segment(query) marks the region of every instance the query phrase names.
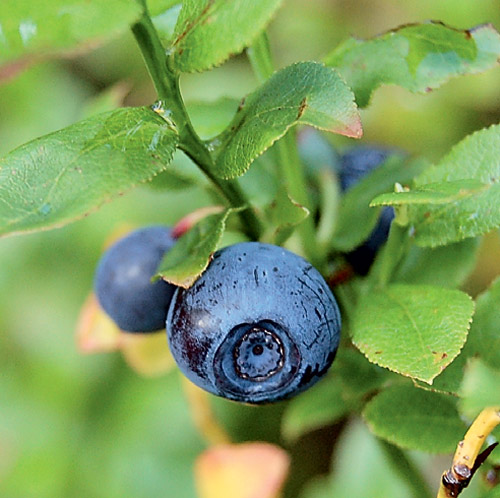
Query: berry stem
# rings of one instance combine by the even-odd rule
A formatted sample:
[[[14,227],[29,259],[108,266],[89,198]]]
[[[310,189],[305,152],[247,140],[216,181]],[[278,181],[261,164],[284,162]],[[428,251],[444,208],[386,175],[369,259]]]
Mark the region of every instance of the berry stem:
[[[298,154],[295,130],[292,128],[275,144],[276,156],[281,178],[290,197],[296,202],[310,210],[312,205],[307,192],[307,185],[303,167]],[[259,82],[263,83],[271,76],[274,70],[268,37],[265,32],[258,37],[254,43],[247,51],[248,58]],[[326,251],[321,251],[317,243],[314,224],[312,216],[307,216],[303,222],[298,226],[298,230],[305,255],[313,265],[319,268],[323,268],[326,261]]]
[[[213,174],[213,160],[207,148],[194,129],[188,114],[180,91],[179,80],[179,73],[173,68],[150,17],[144,0],[141,0],[143,7],[143,14],[139,21],[132,26],[132,31],[138,44],[159,98],[178,130],[180,139],[179,148],[185,152],[198,166],[208,178],[218,189],[232,207],[247,207],[239,212],[242,222],[244,232],[252,239],[258,240],[262,230],[261,223],[250,204],[246,196],[236,181],[220,179]]]

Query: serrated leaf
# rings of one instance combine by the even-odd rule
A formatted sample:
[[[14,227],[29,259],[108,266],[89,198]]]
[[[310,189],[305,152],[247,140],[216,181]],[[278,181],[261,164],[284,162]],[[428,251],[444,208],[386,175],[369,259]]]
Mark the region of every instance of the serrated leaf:
[[[482,294],[476,300],[476,309],[466,343],[460,354],[433,382],[432,389],[459,395],[467,362],[471,358],[478,358],[486,365],[500,370],[500,315],[498,305],[500,301],[500,277]],[[436,249],[440,251],[454,246],[450,245]],[[468,243],[474,239],[468,239],[459,244]],[[460,266],[464,261],[460,260],[460,265],[455,261],[456,265]]]
[[[23,56],[30,55],[53,53],[58,51],[71,49],[83,42],[94,42],[109,38],[128,28],[130,24],[140,17],[141,9],[139,2],[127,0],[108,0],[104,2],[90,2],[86,0],[54,0],[43,2],[37,2],[36,7],[31,0],[19,0],[14,2],[8,1],[0,2],[0,64]]]
[[[435,166],[425,171],[414,180],[418,189],[435,182],[446,182],[473,181],[481,182],[486,186],[472,195],[441,206],[412,206],[409,212],[410,219],[414,228],[415,241],[418,245],[433,247],[484,234],[500,225],[500,154],[500,125],[494,125],[489,128],[481,130],[467,137],[454,147],[446,157]]]
[[[146,181],[165,169],[171,160],[178,141],[178,134],[172,126],[147,107],[125,108],[95,116],[30,142],[16,149],[0,160],[0,234],[16,233],[57,227],[84,216],[107,201],[142,182]]]
[[[500,276],[492,284],[489,289],[478,297],[476,303],[476,311],[471,328],[468,344],[472,350],[474,354],[478,354],[485,363],[490,366],[500,370]]]
[[[207,184],[207,178],[188,156],[179,149],[177,149],[174,154],[172,160],[167,169],[155,176],[144,185],[154,190],[184,190],[198,185],[203,186]]]
[[[221,240],[229,214],[235,210],[229,208],[219,213],[208,215],[193,226],[190,230],[186,232],[179,238],[174,246],[164,257],[159,267],[157,276],[158,276],[171,283],[186,288],[190,287],[207,267],[210,261],[211,256],[217,249]]]
[[[406,160],[400,155],[395,153],[384,163],[369,173],[346,192],[342,199],[338,216],[338,223],[331,244],[333,248],[345,252],[353,249],[366,240],[376,223],[380,210],[371,208],[370,201],[379,194],[393,190],[395,181],[407,185],[427,164],[420,160]]]
[[[218,445],[207,450],[199,456],[195,463],[195,474],[198,494],[199,498],[249,498],[253,497],[266,498],[274,498],[278,496],[287,476],[290,460],[286,452],[277,446],[262,442],[250,442],[237,445]]]
[[[294,201],[288,194],[284,188],[280,188],[276,197],[268,208],[267,213],[271,224],[273,228],[273,232],[270,236],[272,243],[276,245],[282,245],[289,237],[292,233],[295,227],[303,221],[309,214],[309,210],[305,207]]]
[[[386,377],[383,370],[371,364],[358,352],[353,350],[343,349],[338,354],[326,377],[304,393],[292,399],[288,404],[282,422],[282,432],[285,438],[294,440],[303,434],[326,425],[331,424],[353,411],[359,410],[362,406],[364,397],[383,383]]]
[[[464,348],[451,364],[446,367],[444,371],[437,376],[433,381],[432,386],[422,381],[412,379],[415,387],[430,391],[454,396],[458,397],[461,384],[463,379],[465,366],[468,358],[468,354],[465,350],[467,349],[467,342]]]
[[[241,103],[239,109],[229,127],[212,141],[216,157],[215,173],[222,178],[232,178],[242,175],[249,167],[253,160],[261,154],[283,135],[293,124],[302,123],[332,132],[352,137],[360,137],[362,132],[359,114],[353,99],[352,93],[335,70],[315,62],[300,62],[287,67],[277,72],[260,87]]]
[[[482,409],[489,407],[496,406],[500,407],[500,370],[494,369],[487,365],[479,359],[471,359],[467,366],[461,389],[461,398],[459,405],[461,411],[471,418],[475,418]]]
[[[453,288],[459,287],[473,270],[479,246],[479,239],[471,238],[459,242],[434,248],[422,248],[412,244],[410,249],[392,277],[393,283],[419,284]]]
[[[491,24],[481,25],[469,30],[459,30],[437,22],[429,22],[422,24],[406,25],[369,40],[349,39],[328,55],[325,60],[325,64],[337,68],[354,92],[359,106],[364,107],[368,105],[373,91],[383,84],[396,84],[414,92],[426,92],[439,87],[453,77],[466,74],[474,74],[495,67],[500,56],[500,35]]]
[[[446,395],[431,392],[404,385],[390,387],[383,391],[367,403],[363,412],[363,417],[374,434],[402,448],[424,451],[430,453],[448,453],[454,450],[458,441],[462,439],[466,427],[459,416],[454,398]]]
[[[394,284],[382,289],[373,290],[360,298],[353,318],[351,334],[353,342],[370,361],[398,373],[432,384],[433,379],[449,365],[458,354],[465,343],[474,307],[473,302],[469,296],[461,291],[429,286],[416,286],[400,284]]]
[[[167,49],[173,60],[174,67],[183,72],[202,71],[222,63],[232,55],[238,53],[251,44],[253,40],[265,27],[281,4],[283,0],[234,0],[229,2],[225,0],[184,0],[175,29],[174,36]]]
[[[412,204],[418,204],[435,205],[446,204],[472,196],[487,190],[490,187],[477,180],[471,179],[446,182],[439,182],[422,185],[420,188],[412,189],[405,191],[382,194],[373,199],[370,203],[370,207],[391,205],[392,206]]]

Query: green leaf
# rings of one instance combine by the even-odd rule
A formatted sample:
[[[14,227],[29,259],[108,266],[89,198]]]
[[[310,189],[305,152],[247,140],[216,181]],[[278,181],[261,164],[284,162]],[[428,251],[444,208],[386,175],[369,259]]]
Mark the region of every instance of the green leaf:
[[[238,53],[251,44],[254,39],[265,27],[281,4],[283,0],[234,0],[229,2],[225,0],[184,0],[175,29],[174,36],[166,50],[173,58],[174,67],[183,72],[202,71],[222,63],[232,55]]]
[[[471,349],[473,355],[479,355],[486,364],[500,370],[500,276],[492,284],[489,289],[478,297],[476,303],[476,311],[469,336],[468,345]]]
[[[395,284],[381,289],[373,289],[359,299],[353,319],[351,334],[354,343],[370,361],[395,372],[432,384],[433,379],[458,355],[466,339],[474,307],[473,302],[469,296],[461,291],[429,286],[416,286],[400,284]]]
[[[382,446],[377,440],[360,421],[354,421],[342,435],[332,463],[332,472],[328,477],[314,480],[306,485],[304,492],[300,493],[300,498],[365,498],[369,497],[398,498],[408,498],[414,495],[409,488],[408,484],[394,468]]]
[[[260,211],[264,212],[275,199],[281,186],[281,180],[276,173],[278,173],[273,155],[274,150],[269,150],[254,161],[250,170],[243,176],[237,180],[241,185],[248,198],[252,200],[252,204]]]
[[[177,5],[181,5],[182,1],[180,0],[147,0],[147,5],[149,13],[153,16],[158,15],[168,10]]]
[[[34,3],[30,0],[0,1],[0,64],[26,55],[37,54],[43,55],[58,51],[71,49],[83,42],[102,40],[109,38],[123,31],[141,15],[141,8],[139,2],[127,0],[108,0],[104,2],[90,2],[86,0],[54,0]]]
[[[473,270],[475,263],[480,240],[476,238],[470,238],[459,242],[435,248],[421,248],[413,244],[392,278],[393,282],[398,283],[432,285],[453,288],[459,287]]]
[[[446,367],[444,371],[437,376],[433,381],[432,386],[426,383],[418,380],[413,380],[415,387],[429,391],[450,395],[458,397],[464,374],[464,370],[467,360],[468,354],[464,351],[467,347],[467,342],[460,354],[455,358],[451,364]]]
[[[476,417],[480,411],[487,407],[500,406],[500,370],[493,369],[478,359],[471,359],[467,366],[464,379],[461,390],[461,398],[459,405],[462,412],[472,419]]]
[[[407,25],[368,40],[349,39],[337,48],[326,57],[325,62],[328,66],[336,67],[354,92],[359,106],[364,107],[368,105],[373,91],[383,84],[396,84],[414,92],[427,92],[440,86],[453,77],[461,75],[481,72],[496,66],[500,53],[500,35],[491,24],[481,25],[469,30],[459,30],[437,22],[430,22],[422,24]]]
[[[378,218],[380,210],[370,208],[370,202],[377,195],[394,189],[395,182],[405,184],[410,182],[427,164],[420,160],[406,160],[399,154],[394,154],[385,161],[386,162],[373,170],[360,181],[346,192],[342,199],[338,216],[338,222],[334,236],[331,242],[333,248],[345,252],[351,250],[359,245],[367,238],[374,227]]]
[[[221,241],[229,214],[236,210],[229,208],[219,213],[208,215],[200,221],[178,239],[175,245],[164,257],[159,267],[157,276],[175,285],[187,288],[191,286],[207,267],[210,261],[212,255],[217,249]]]
[[[465,432],[466,426],[459,416],[454,398],[442,394],[430,392],[406,385],[389,387],[383,391],[367,403],[363,412],[363,417],[374,434],[402,448],[424,451],[430,453],[448,453],[453,451]]]
[[[168,44],[173,37],[175,32],[175,28],[182,8],[182,4],[177,2],[171,2],[174,4],[162,10],[152,17],[152,21],[161,41]]]
[[[157,175],[144,185],[154,190],[184,190],[198,185],[203,186],[207,184],[207,179],[198,167],[178,148],[174,154],[171,164],[168,168]]]
[[[481,130],[467,137],[454,147],[446,157],[435,166],[425,171],[415,179],[417,187],[421,188],[433,182],[448,182],[471,181],[482,182],[486,186],[471,195],[448,204],[433,206],[412,206],[409,212],[410,219],[414,228],[415,241],[418,245],[433,247],[484,234],[500,225],[500,154],[500,125],[494,125],[489,128]]]
[[[320,382],[304,393],[292,400],[287,407],[283,420],[282,434],[288,441],[294,441],[303,434],[336,422],[343,417],[347,415],[357,406],[343,397],[342,384],[339,379],[335,379],[331,373]]]
[[[460,388],[463,380],[467,362],[470,358],[478,358],[486,365],[500,370],[500,314],[498,304],[500,300],[500,277],[488,289],[476,299],[476,309],[466,343],[460,354],[433,382],[432,389],[452,393],[458,396],[460,392]],[[427,249],[427,251],[439,251],[455,246],[451,245],[433,250]],[[468,239],[458,244],[464,244],[475,239]]]
[[[199,136],[203,139],[208,139],[222,132],[229,124],[238,108],[239,100],[227,97],[223,97],[211,102],[188,102],[187,109],[192,123]]]
[[[420,188],[410,189],[400,192],[388,193],[380,195],[371,201],[370,206],[384,206],[389,205],[394,206],[412,204],[424,204],[428,205],[445,204],[453,202],[480,193],[490,187],[479,181],[471,179],[446,182],[439,182],[422,185]]]
[[[290,440],[294,440],[303,434],[335,422],[352,412],[361,409],[365,395],[381,386],[386,378],[385,371],[371,364],[360,354],[354,350],[342,349],[338,354],[326,377],[310,389],[290,401],[285,412],[282,423],[282,430],[284,437]]]
[[[284,188],[280,188],[276,197],[268,208],[266,213],[270,221],[272,232],[269,236],[270,242],[276,245],[282,245],[289,237],[292,233],[295,227],[303,221],[309,214],[309,210],[292,199],[288,194]]]
[[[95,116],[30,142],[16,149],[0,160],[0,234],[24,232],[61,226],[87,214],[107,201],[164,170],[171,160],[178,141],[178,135],[174,127],[148,108],[125,108]]]
[[[212,146],[216,148],[216,164],[215,173],[222,178],[234,178],[246,172],[253,160],[261,154],[283,135],[293,124],[302,123],[332,132],[352,137],[360,137],[362,132],[359,114],[350,91],[336,71],[316,62],[300,62],[287,67],[277,72],[260,87],[243,101],[229,127],[212,141]]]
[[[480,495],[480,498],[500,498],[500,488],[497,484],[495,487],[484,493]],[[491,461],[491,456],[490,459]]]

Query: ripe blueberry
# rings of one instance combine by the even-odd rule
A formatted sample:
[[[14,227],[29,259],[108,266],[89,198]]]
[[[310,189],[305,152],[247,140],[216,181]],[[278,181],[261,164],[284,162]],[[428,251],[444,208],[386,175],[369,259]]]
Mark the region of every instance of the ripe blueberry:
[[[365,176],[373,170],[385,162],[395,152],[387,149],[372,146],[356,147],[350,150],[342,156],[340,172],[339,176],[341,188],[344,192],[355,185]],[[375,227],[365,242],[361,245],[346,255],[346,258],[357,273],[363,275],[367,274],[379,249],[386,241],[388,236],[391,223],[394,217],[394,211],[392,207],[387,206],[382,208],[379,218]]]
[[[135,231],[116,242],[104,253],[97,267],[95,278],[95,293],[102,308],[113,319],[120,329],[131,332],[149,332],[159,330],[164,327],[169,304],[176,287],[161,280],[151,284],[151,279],[164,255],[175,243],[169,228],[160,226],[149,226]]]
[[[167,319],[166,328],[171,351],[183,373],[193,382],[211,393],[234,400],[255,404],[275,401],[293,396],[315,383],[327,370],[335,356],[340,336],[340,316],[337,304],[327,284],[317,270],[301,257],[280,247],[257,242],[246,242],[230,246],[216,252],[208,268],[190,289],[178,288],[173,297]]]

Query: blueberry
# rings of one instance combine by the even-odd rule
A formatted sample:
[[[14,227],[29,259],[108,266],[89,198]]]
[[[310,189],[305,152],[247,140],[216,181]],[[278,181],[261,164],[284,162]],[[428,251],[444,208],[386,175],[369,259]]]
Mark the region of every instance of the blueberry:
[[[356,184],[369,173],[385,162],[394,152],[389,149],[372,146],[362,146],[351,149],[342,155],[341,161],[340,178],[341,188],[344,192]]]
[[[104,310],[122,330],[132,332],[149,332],[159,330],[164,328],[168,307],[176,287],[161,280],[151,284],[151,279],[164,255],[175,243],[170,228],[159,226],[149,226],[135,231],[119,240],[104,253],[97,267],[95,278],[95,292],[100,305]]]
[[[362,178],[385,162],[395,151],[384,148],[372,146],[364,146],[352,149],[342,156],[339,178],[342,191],[346,191],[358,183]],[[394,217],[394,211],[392,207],[387,206],[382,208],[380,216],[374,229],[364,243],[346,255],[346,258],[357,273],[363,275],[367,274],[379,249],[386,241],[388,236],[391,223]]]
[[[281,247],[257,242],[245,242],[229,246],[216,252],[206,271],[189,289],[178,288],[174,294],[167,318],[166,328],[171,351],[181,370],[191,381],[211,393],[234,400],[257,404],[275,401],[293,396],[311,386],[326,372],[334,358],[339,344],[341,322],[337,304],[327,284],[317,270],[301,257]]]

